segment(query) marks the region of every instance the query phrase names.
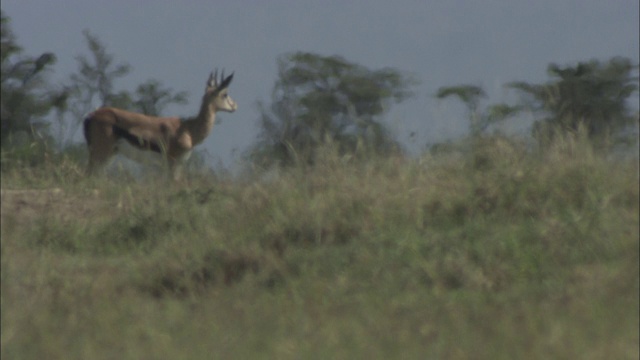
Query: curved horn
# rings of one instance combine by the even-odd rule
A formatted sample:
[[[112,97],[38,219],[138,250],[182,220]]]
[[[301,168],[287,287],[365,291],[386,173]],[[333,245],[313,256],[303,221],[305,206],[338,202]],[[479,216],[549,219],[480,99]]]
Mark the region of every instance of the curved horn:
[[[207,82],[207,86],[212,88],[217,86],[217,78],[216,80],[217,74],[217,70],[216,68],[215,73],[211,71],[209,78]]]
[[[232,73],[226,78],[222,78],[219,87],[219,89],[222,89],[228,87],[232,80],[234,75],[234,73]]]

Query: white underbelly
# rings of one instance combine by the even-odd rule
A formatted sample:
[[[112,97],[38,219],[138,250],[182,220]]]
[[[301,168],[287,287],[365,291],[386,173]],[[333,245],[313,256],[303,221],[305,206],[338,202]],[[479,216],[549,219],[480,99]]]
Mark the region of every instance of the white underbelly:
[[[123,139],[116,141],[117,154],[124,156],[129,159],[137,162],[141,164],[155,166],[163,166],[165,163],[164,156],[157,152],[149,150],[142,150],[132,145],[127,141]]]
[[[116,142],[117,153],[122,155],[129,159],[144,165],[159,166],[164,166],[166,163],[164,155],[155,151],[147,150],[143,150],[130,144],[129,142],[123,139],[121,139]],[[188,151],[180,157],[176,159],[179,164],[186,162],[190,158],[192,151]]]

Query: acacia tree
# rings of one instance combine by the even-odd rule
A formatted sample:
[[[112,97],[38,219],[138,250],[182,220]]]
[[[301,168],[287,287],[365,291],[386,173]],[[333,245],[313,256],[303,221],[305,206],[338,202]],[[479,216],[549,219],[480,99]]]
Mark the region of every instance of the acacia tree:
[[[469,132],[472,137],[476,137],[482,134],[491,125],[503,121],[510,116],[515,114],[521,110],[521,106],[510,106],[506,104],[496,104],[489,106],[483,110],[480,109],[480,100],[487,97],[483,88],[478,86],[465,84],[456,86],[444,87],[440,87],[435,97],[439,99],[444,99],[452,96],[456,97],[466,105],[469,118]]]
[[[10,19],[1,13],[1,64],[0,68],[1,74],[0,78],[1,90],[2,138],[3,145],[9,137],[19,132],[28,137],[34,137],[39,130],[45,130],[40,118],[48,113],[51,108],[50,98],[46,97],[45,80],[43,75],[56,60],[55,55],[51,53],[44,53],[37,58],[22,55],[23,49],[16,43],[16,38],[10,27]]]
[[[634,65],[628,58],[615,57],[606,62],[597,61],[581,62],[574,66],[562,67],[552,63],[547,70],[551,80],[542,84],[532,84],[524,82],[513,82],[506,85],[520,92],[525,106],[542,116],[534,125],[533,136],[544,144],[558,133],[575,132],[581,127],[585,128],[590,139],[597,141],[607,140],[608,137],[618,135],[637,120],[630,113],[627,100],[638,88],[638,77],[633,75],[633,71],[638,69],[638,65]]]
[[[53,53],[44,53],[36,58],[24,55],[21,47],[17,44],[15,36],[10,27],[10,19],[1,12],[1,32],[0,101],[1,139],[2,149],[5,154],[11,154],[12,160],[23,160],[33,164],[41,161],[51,141],[45,116],[61,102],[61,93],[51,88],[47,81],[46,76],[57,59]],[[6,164],[3,156],[3,166]]]
[[[64,86],[67,96],[65,106],[57,113],[56,120],[58,127],[58,140],[64,147],[69,146],[79,128],[84,116],[95,108],[96,100],[100,106],[115,105],[129,105],[131,96],[126,92],[114,93],[114,83],[116,79],[126,76],[131,71],[131,67],[126,63],[115,64],[113,55],[108,53],[104,45],[97,36],[85,30],[83,34],[90,53],[89,57],[82,55],[75,57],[78,64],[78,71],[70,75],[69,84]]]
[[[323,56],[313,53],[297,52],[281,56],[278,60],[278,78],[273,88],[271,105],[266,106],[262,103],[258,104],[261,114],[259,124],[261,129],[258,142],[249,152],[250,159],[263,165],[292,165],[298,163],[313,164],[318,148],[329,143],[336,145],[341,154],[370,152],[383,154],[398,150],[399,146],[381,121],[381,117],[392,102],[399,103],[411,95],[410,87],[416,82],[395,69],[387,68],[372,70],[337,56]]]
[[[133,108],[147,115],[159,116],[165,108],[167,106],[171,104],[179,104],[183,105],[187,103],[187,92],[183,91],[175,93],[169,88],[163,88],[162,84],[160,81],[152,79],[138,86],[135,92],[135,99],[133,102]]]

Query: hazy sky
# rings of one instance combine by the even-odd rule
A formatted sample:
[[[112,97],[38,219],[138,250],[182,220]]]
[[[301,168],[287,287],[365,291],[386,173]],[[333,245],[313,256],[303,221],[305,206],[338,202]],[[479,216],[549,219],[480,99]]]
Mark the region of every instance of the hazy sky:
[[[65,81],[77,65],[75,56],[88,53],[82,32],[85,28],[98,36],[118,62],[128,62],[133,68],[131,74],[115,83],[116,90],[134,90],[139,83],[154,78],[176,91],[188,91],[189,105],[169,107],[166,116],[196,114],[208,74],[216,66],[237,73],[229,91],[239,105],[237,113],[218,116],[223,120],[199,149],[206,148],[213,162],[222,161],[229,166],[255,139],[258,131],[256,101],[270,101],[270,92],[276,77],[276,59],[280,54],[301,50],[327,55],[339,55],[370,68],[393,67],[413,74],[421,81],[414,98],[395,106],[387,118],[390,128],[414,151],[427,143],[446,140],[465,134],[467,126],[461,106],[453,100],[435,101],[433,95],[439,87],[467,83],[484,86],[491,96],[489,102],[507,101],[514,95],[501,89],[504,83],[516,80],[542,82],[547,80],[546,69],[550,62],[566,65],[592,59],[606,60],[613,56],[624,56],[639,62],[639,0],[487,0],[483,1],[463,0],[432,1],[422,0],[330,0],[316,1],[270,0],[219,1],[215,0],[161,1],[89,0],[2,0],[1,8],[11,19],[11,26],[26,54],[36,56],[46,51],[54,52],[58,59],[52,81]],[[410,141],[406,141],[412,131],[418,135]]]

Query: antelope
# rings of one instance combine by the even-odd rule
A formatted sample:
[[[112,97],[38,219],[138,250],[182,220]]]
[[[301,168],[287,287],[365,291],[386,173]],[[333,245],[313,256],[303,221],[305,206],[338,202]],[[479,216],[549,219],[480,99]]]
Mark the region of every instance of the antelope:
[[[210,133],[215,121],[216,112],[221,111],[232,113],[237,109],[237,104],[228,94],[228,87],[233,78],[233,73],[225,78],[224,70],[218,83],[217,71],[211,73],[207,82],[199,112],[197,116],[183,120],[178,117],[156,117],[111,107],[101,108],[89,114],[84,120],[84,134],[89,150],[88,175],[94,175],[103,171],[114,155],[119,153],[139,162],[145,162],[145,155],[154,154],[153,158],[159,159],[168,166],[169,174],[175,181],[179,179],[181,166],[189,157],[194,147],[203,142]]]

